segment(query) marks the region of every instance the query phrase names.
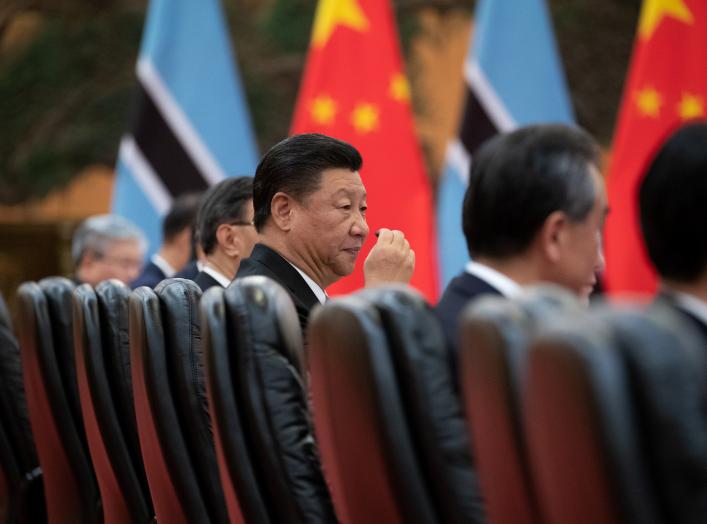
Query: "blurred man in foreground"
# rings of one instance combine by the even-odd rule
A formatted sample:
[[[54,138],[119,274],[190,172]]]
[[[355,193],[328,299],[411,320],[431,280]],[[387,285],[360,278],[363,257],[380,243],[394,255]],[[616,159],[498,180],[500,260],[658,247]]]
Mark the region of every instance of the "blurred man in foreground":
[[[290,294],[296,306],[301,326],[305,331],[311,307],[326,300],[326,287],[352,273],[359,253],[369,233],[366,217],[366,191],[359,174],[362,164],[360,153],[350,144],[319,134],[303,134],[290,137],[277,144],[264,155],[257,168],[253,187],[255,214],[254,222],[259,234],[259,240],[250,257],[242,262],[237,276],[265,275],[279,282]],[[364,263],[365,282],[367,287],[389,282],[409,282],[414,268],[414,254],[402,232],[380,229],[378,239]]]
[[[118,215],[97,215],[87,219],[77,228],[72,241],[72,254],[75,270],[75,280],[80,283],[87,283],[93,286],[106,279],[115,278],[127,284],[131,283],[138,276],[142,266],[147,246],[147,242],[144,234],[138,227],[128,220]]]
[[[481,146],[474,156],[462,213],[462,226],[472,260],[461,274],[449,283],[435,311],[442,324],[453,359],[457,355],[459,314],[472,298],[485,294],[499,294],[510,298],[521,292],[522,286],[540,282],[557,283],[586,299],[596,282],[596,274],[603,269],[602,232],[607,206],[604,184],[599,169],[599,151],[595,142],[585,131],[562,125],[536,125],[494,137]]]
[[[164,279],[173,277],[176,273],[184,268],[190,260],[192,252],[192,234],[195,220],[201,199],[201,194],[193,193],[182,195],[174,200],[173,205],[165,216],[162,223],[162,234],[163,242],[158,252],[151,256],[149,261],[143,268],[141,273],[131,285],[133,289],[142,286],[153,288]]]
[[[258,237],[253,222],[253,177],[238,177],[225,179],[208,190],[203,199],[197,215],[197,235],[205,257],[205,266],[194,279],[203,291],[215,286],[227,287],[236,274],[242,259],[249,256]]]
[[[707,342],[707,121],[686,125],[677,131],[665,142],[651,164],[641,184],[639,197],[640,217],[643,235],[649,256],[659,275],[662,294],[661,298],[671,304],[701,331]]]

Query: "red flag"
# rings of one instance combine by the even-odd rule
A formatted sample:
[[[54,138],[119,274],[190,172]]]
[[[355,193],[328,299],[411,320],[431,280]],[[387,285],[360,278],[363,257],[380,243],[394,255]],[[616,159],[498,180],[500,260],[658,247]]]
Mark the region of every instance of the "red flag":
[[[703,0],[644,0],[639,22],[637,39],[626,85],[614,143],[614,151],[608,182],[609,198],[611,210],[606,226],[607,287],[610,292],[654,292],[656,285],[655,273],[650,264],[641,238],[637,201],[638,188],[644,172],[663,140],[678,126],[687,120],[705,117],[707,97],[707,3]]]
[[[291,129],[292,133],[318,132],[349,142],[359,150],[363,157],[362,179],[366,187],[368,205],[367,218],[371,233],[382,227],[403,230],[416,256],[416,265],[411,284],[425,294],[428,300],[437,300],[438,280],[431,191],[425,172],[421,151],[414,132],[409,87],[404,73],[393,13],[387,0],[320,0],[317,8],[308,58]],[[329,294],[347,293],[363,286],[363,260],[376,240],[372,233],[362,251],[354,274],[339,281],[328,289]]]

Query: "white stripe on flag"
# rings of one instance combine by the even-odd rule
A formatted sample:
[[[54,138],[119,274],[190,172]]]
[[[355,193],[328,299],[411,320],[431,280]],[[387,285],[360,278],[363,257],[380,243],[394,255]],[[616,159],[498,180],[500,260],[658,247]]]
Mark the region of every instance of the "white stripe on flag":
[[[158,214],[163,215],[168,211],[172,201],[171,196],[169,192],[143,155],[132,136],[125,136],[121,141],[119,153],[119,160],[123,162],[129,168],[134,179],[154,207]]]
[[[476,61],[470,61],[465,64],[465,77],[467,82],[478,98],[479,102],[484,106],[489,117],[501,133],[514,130],[517,126],[517,124],[497,94],[494,88],[488,80]]]
[[[464,185],[468,184],[469,171],[471,162],[470,154],[466,150],[466,149],[459,139],[456,139],[448,144],[446,151],[446,164],[454,170]]]
[[[191,124],[188,117],[182,110],[172,95],[149,58],[144,56],[139,58],[137,65],[137,75],[159,109],[162,115],[168,123],[180,142],[208,182],[215,184],[226,178],[225,173]]]

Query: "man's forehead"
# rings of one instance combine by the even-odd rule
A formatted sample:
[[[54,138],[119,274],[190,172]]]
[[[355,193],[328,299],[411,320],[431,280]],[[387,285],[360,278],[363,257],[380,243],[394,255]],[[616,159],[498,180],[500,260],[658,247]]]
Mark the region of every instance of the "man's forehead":
[[[353,171],[346,169],[338,168],[325,170],[322,174],[320,189],[326,193],[333,194],[342,192],[362,194],[365,195],[366,190],[358,171]]]

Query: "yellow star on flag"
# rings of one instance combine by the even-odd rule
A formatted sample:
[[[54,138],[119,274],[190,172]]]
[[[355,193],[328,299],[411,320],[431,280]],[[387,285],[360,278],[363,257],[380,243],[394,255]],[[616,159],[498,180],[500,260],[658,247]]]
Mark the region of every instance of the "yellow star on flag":
[[[360,6],[356,0],[320,0],[316,11],[312,37],[312,44],[317,47],[323,46],[327,42],[338,25],[344,26],[357,31],[366,31],[369,26],[369,22]]]
[[[391,78],[389,90],[390,96],[395,100],[399,102],[408,102],[410,99],[410,89],[409,84],[404,74],[400,73],[395,73]]]
[[[693,20],[693,16],[683,0],[645,0],[641,11],[639,23],[639,34],[644,39],[650,38],[657,27],[664,17],[671,17],[681,21],[687,24],[692,24]]]
[[[351,115],[351,122],[355,128],[360,133],[369,133],[378,127],[379,117],[379,113],[378,109],[375,105],[368,103],[361,103],[356,106]]]
[[[678,107],[678,113],[683,120],[688,120],[705,115],[703,99],[701,97],[687,93],[684,93]]]
[[[315,123],[322,124],[331,124],[334,120],[337,110],[336,102],[330,97],[326,95],[321,95],[313,99],[310,106],[310,114]]]
[[[640,112],[645,116],[658,117],[662,103],[662,98],[659,92],[652,88],[648,87],[640,90],[637,94],[636,101]]]

